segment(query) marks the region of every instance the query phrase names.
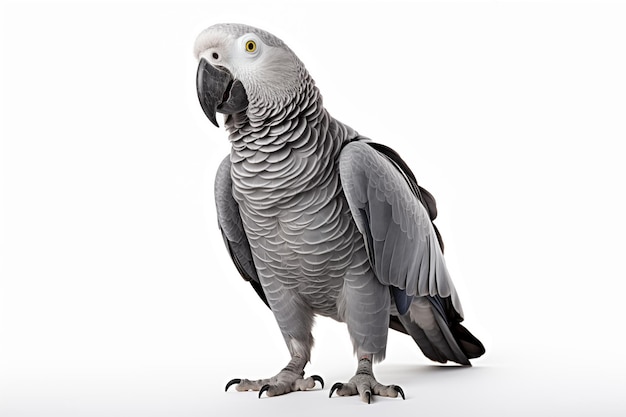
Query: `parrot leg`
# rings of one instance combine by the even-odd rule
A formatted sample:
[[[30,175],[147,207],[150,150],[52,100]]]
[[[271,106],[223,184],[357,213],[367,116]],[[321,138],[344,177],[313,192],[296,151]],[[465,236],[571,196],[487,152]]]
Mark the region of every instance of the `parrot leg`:
[[[322,378],[316,375],[306,378],[304,370],[305,366],[309,360],[313,341],[311,331],[313,323],[313,315],[309,310],[296,308],[298,306],[291,304],[297,298],[293,295],[280,298],[286,305],[276,305],[272,308],[290,353],[291,359],[287,366],[274,376],[270,378],[257,380],[235,379],[226,384],[226,391],[231,385],[236,384],[236,391],[258,391],[260,399],[264,392],[270,397],[286,394],[290,392],[308,390],[314,388],[316,381],[320,383],[323,389],[324,385]],[[270,285],[274,284],[278,281],[272,281]]]
[[[310,377],[304,378],[304,367],[307,361],[306,359],[298,356],[294,356],[286,367],[273,377],[266,379],[255,380],[241,379],[232,379],[226,386],[226,392],[231,385],[237,384],[235,389],[240,392],[247,391],[259,391],[259,399],[264,392],[270,397],[284,394],[295,391],[302,391],[311,389],[315,387],[315,381],[319,382],[323,388],[325,383],[320,376],[314,375]]]
[[[329,399],[335,391],[340,396],[348,396],[359,395],[361,400],[369,404],[373,395],[396,398],[399,394],[405,400],[405,396],[402,388],[396,385],[384,385],[379,383],[375,378],[372,369],[372,365],[371,358],[366,355],[359,360],[358,367],[355,375],[346,383],[335,383],[330,391]]]
[[[346,323],[359,361],[356,373],[347,383],[335,383],[331,389],[329,398],[336,391],[339,396],[359,395],[364,402],[370,403],[373,395],[391,397],[404,396],[403,390],[395,385],[382,385],[375,379],[372,369],[372,361],[378,362],[384,359],[389,325],[389,315],[391,300],[391,294],[388,288],[381,285],[371,269],[361,270],[357,267],[345,275],[344,282],[344,290],[342,303],[344,307],[341,317]],[[360,255],[367,260],[367,255],[363,249]]]

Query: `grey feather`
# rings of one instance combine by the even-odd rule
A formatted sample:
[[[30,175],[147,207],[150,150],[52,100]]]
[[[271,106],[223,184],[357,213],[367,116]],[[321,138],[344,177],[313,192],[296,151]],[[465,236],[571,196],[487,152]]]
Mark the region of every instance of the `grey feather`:
[[[266,297],[260,284],[256,268],[254,264],[248,240],[244,230],[241,218],[239,212],[239,208],[232,195],[232,182],[230,174],[230,163],[229,158],[225,158],[220,165],[216,176],[214,189],[218,224],[226,247],[239,273],[246,281],[250,281],[251,285],[264,302],[268,304]]]
[[[471,348],[474,338],[462,327],[447,328],[462,319],[462,309],[444,261],[439,237],[431,221],[437,215],[433,197],[416,185],[413,175],[394,154],[379,151],[361,140],[357,132],[331,117],[324,107],[319,90],[299,59],[282,42],[267,32],[241,25],[217,25],[200,34],[196,46],[196,54],[210,59],[212,50],[226,44],[232,52],[232,42],[249,33],[257,35],[266,58],[255,71],[241,71],[233,63],[228,68],[245,87],[249,104],[245,111],[226,115],[225,123],[232,151],[218,169],[215,186],[218,221],[228,250],[241,275],[250,282],[272,310],[292,356],[308,360],[313,342],[311,331],[315,314],[346,322],[356,353],[381,361],[385,355],[389,326],[409,333],[429,358],[442,362],[451,360],[466,364],[468,357],[456,342],[461,333]],[[407,314],[399,317],[391,292],[392,286],[415,298]],[[428,209],[419,202],[418,193]]]
[[[341,155],[339,166],[343,188],[353,216],[372,257],[378,279],[385,285],[391,285],[404,290],[411,296],[433,296],[450,297],[454,308],[462,318],[461,304],[449,275],[428,213],[413,193],[404,179],[395,167],[377,151],[363,142],[357,141],[346,145]],[[403,257],[398,256],[397,248],[403,248]]]

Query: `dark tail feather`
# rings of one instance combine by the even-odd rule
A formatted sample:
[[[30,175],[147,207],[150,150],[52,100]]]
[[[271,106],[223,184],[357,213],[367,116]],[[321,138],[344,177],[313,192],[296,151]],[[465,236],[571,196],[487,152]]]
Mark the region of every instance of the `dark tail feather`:
[[[450,329],[459,346],[468,358],[471,359],[476,358],[481,356],[485,353],[485,349],[482,343],[463,326],[459,323],[453,323],[450,327]]]
[[[421,328],[415,323],[411,321],[408,314],[399,317],[399,321],[402,323],[406,333],[411,336],[424,355],[431,360],[442,363],[446,363],[448,360],[447,356],[443,354],[439,348],[437,348],[436,344],[432,342],[422,328]]]
[[[477,358],[486,352],[481,342],[456,320],[450,322],[444,318],[434,304],[430,304],[430,308],[414,309],[413,314],[419,314],[422,320],[430,320],[436,323],[435,327],[428,326],[429,330],[422,329],[411,317],[410,313],[399,316],[394,316],[390,327],[394,329],[410,335],[425,355],[431,360],[443,363],[451,361],[467,366],[471,366],[469,359]]]

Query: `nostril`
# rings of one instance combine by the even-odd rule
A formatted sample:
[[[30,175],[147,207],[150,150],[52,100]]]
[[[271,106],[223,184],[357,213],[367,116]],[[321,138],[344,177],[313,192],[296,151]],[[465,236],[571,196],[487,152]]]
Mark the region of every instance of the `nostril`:
[[[218,58],[219,60],[219,54],[215,52],[212,53],[212,58],[217,60]]]

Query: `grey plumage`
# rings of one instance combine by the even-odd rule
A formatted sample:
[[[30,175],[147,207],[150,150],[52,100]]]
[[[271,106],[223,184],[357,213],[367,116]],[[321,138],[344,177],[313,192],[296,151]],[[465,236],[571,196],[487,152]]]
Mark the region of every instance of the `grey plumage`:
[[[355,131],[330,116],[323,106],[321,95],[304,66],[290,49],[268,32],[242,25],[216,25],[203,32],[196,42],[196,53],[201,62],[198,89],[213,88],[205,77],[213,71],[223,71],[233,79],[210,97],[224,97],[221,103],[209,104],[205,91],[199,91],[200,101],[209,119],[215,110],[228,109],[229,102],[248,104],[242,111],[226,111],[225,124],[232,147],[230,154],[219,167],[215,184],[218,221],[227,248],[240,274],[251,283],[273,312],[292,356],[288,368],[297,375],[309,359],[313,340],[311,331],[315,314],[346,322],[357,355],[371,362],[384,359],[389,326],[409,333],[428,357],[441,363],[450,360],[469,365],[468,358],[482,355],[483,345],[459,324],[463,314],[458,296],[447,271],[437,233],[431,221],[437,215],[433,198],[416,184],[413,175],[399,158],[372,145]],[[261,389],[260,382],[267,384],[268,395],[278,395],[311,383],[303,384],[280,372],[276,377],[256,383],[239,383],[239,389]],[[368,384],[377,384],[372,374],[365,380],[357,378],[337,390],[340,395],[358,392],[364,399]],[[399,390],[372,388],[394,397]],[[245,97],[231,85],[241,82]],[[420,203],[420,188],[426,195]]]

